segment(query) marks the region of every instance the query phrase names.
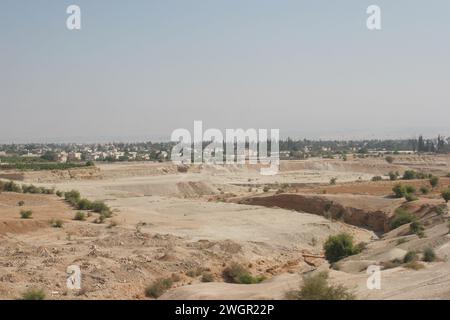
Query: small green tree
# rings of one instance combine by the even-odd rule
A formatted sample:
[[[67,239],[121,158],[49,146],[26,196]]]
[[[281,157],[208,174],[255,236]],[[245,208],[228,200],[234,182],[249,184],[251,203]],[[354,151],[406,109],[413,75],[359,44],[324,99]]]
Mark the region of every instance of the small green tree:
[[[393,188],[392,191],[393,191],[396,198],[400,198],[404,197],[407,193],[406,191],[406,187],[404,185],[400,184],[396,184]]]
[[[415,217],[409,212],[404,209],[400,208],[397,208],[395,212],[393,217],[391,219],[390,224],[391,230],[395,229],[401,226],[402,225],[410,223],[414,221],[415,221]]]
[[[425,236],[424,231],[425,230],[424,227],[420,221],[413,221],[410,225],[410,232],[414,234],[416,234],[421,238]]]
[[[346,233],[341,233],[341,234],[329,236],[325,243],[323,247],[325,252],[325,256],[327,260],[331,263],[338,261],[346,257],[359,253],[358,249],[354,245],[352,236]]]
[[[442,198],[444,199],[447,204],[449,200],[450,202],[450,188],[446,188],[448,189],[443,190],[441,193]]]
[[[439,177],[435,176],[432,176],[429,180],[431,187],[434,188],[438,186],[439,182]]]
[[[416,179],[417,177],[417,173],[413,170],[406,170],[403,175],[403,179],[405,180],[409,180]]]
[[[432,262],[436,260],[436,255],[433,249],[429,247],[424,250],[423,261],[428,262]]]

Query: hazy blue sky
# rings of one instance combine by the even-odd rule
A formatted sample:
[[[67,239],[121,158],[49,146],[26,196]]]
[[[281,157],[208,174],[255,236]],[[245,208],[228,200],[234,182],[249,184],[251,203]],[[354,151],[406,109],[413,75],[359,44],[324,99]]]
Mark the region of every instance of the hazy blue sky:
[[[342,1],[302,0],[213,0],[108,1],[0,0],[0,141],[75,140],[96,140],[118,137],[133,139],[168,135],[177,127],[192,128],[194,120],[203,120],[205,127],[230,128],[280,128],[282,135],[297,135],[301,137],[414,135],[422,132],[450,134],[450,2],[446,0],[415,1],[411,0],[348,0]],[[366,7],[377,3],[382,9],[382,31],[372,32],[366,29]],[[82,31],[66,30],[66,7],[71,4],[80,5],[82,12]]]

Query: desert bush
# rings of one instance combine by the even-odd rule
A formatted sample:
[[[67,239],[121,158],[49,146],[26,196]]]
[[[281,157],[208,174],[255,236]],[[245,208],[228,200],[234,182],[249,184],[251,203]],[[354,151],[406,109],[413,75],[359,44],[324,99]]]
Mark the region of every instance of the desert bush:
[[[447,204],[449,200],[450,202],[450,188],[446,188],[448,189],[443,190],[441,193],[442,198],[444,199]]]
[[[145,290],[145,294],[147,297],[151,297],[156,299],[166,292],[173,284],[173,283],[172,279],[168,278],[166,279],[161,279],[157,280],[146,288]]]
[[[445,176],[448,178],[450,178],[450,173],[449,173]]]
[[[91,210],[98,213],[100,213],[110,211],[110,208],[102,201],[94,201],[93,203],[92,201]]]
[[[330,185],[335,185],[337,181],[337,179],[338,178],[334,177],[330,179]]]
[[[32,210],[21,210],[20,213],[21,219],[30,219],[32,218],[32,214],[33,214]]]
[[[77,206],[78,202],[81,198],[81,196],[79,192],[75,190],[71,190],[73,191],[65,192],[64,194],[65,200],[70,204],[73,206]]]
[[[421,193],[425,195],[430,193],[431,189],[426,186],[422,186],[420,189]]]
[[[350,256],[359,253],[359,248],[355,247],[353,243],[353,237],[346,233],[341,233],[341,234],[329,236],[324,245],[325,256],[327,260],[331,263],[333,263],[348,256]]]
[[[432,176],[429,181],[430,181],[430,184],[432,188],[436,188],[438,186],[439,182],[439,177],[433,176]]]
[[[267,192],[271,189],[267,186],[264,186],[263,188],[263,192]]]
[[[75,213],[74,220],[81,221],[85,221],[86,219],[86,214],[84,212],[80,211],[79,211]]]
[[[57,192],[56,190],[56,195],[59,197],[63,197],[64,193],[63,192],[58,190]]]
[[[420,237],[424,237],[424,230],[425,230],[421,222],[417,221],[413,221],[410,225],[410,232],[414,234],[416,234]]]
[[[393,181],[397,180],[399,176],[399,173],[398,172],[394,172],[392,171],[388,173],[390,180]]]
[[[372,176],[372,181],[375,182],[382,181],[382,177],[380,176],[374,176],[373,178]]]
[[[42,193],[42,189],[33,185],[22,185],[22,192],[24,193],[37,194]]]
[[[408,263],[419,260],[418,259],[418,256],[416,252],[414,251],[408,251],[405,255],[403,259],[403,263]]]
[[[204,268],[198,267],[191,269],[186,272],[186,275],[192,278],[195,278],[201,275],[203,271],[203,269]]]
[[[222,273],[222,277],[224,278],[225,282],[243,284],[249,284],[258,283],[264,280],[265,278],[261,276],[253,277],[247,268],[237,263],[233,263],[225,268]]]
[[[409,241],[409,240],[405,238],[401,238],[397,240],[396,244],[399,245],[400,245]]]
[[[416,179],[417,177],[417,172],[413,170],[406,170],[403,175],[402,179],[405,180],[409,180]]]
[[[22,191],[22,190],[21,186],[12,181],[10,181],[3,184],[3,191],[8,192],[21,193]]]
[[[59,219],[52,219],[51,224],[52,227],[55,228],[62,228],[63,224],[63,221]]]
[[[405,196],[405,200],[409,202],[415,201],[418,200],[418,197],[412,194],[408,193]]]
[[[388,156],[384,159],[389,163],[392,164],[394,162],[394,158],[392,156]]]
[[[79,210],[90,210],[92,207],[92,202],[84,198],[79,200],[78,200],[76,204],[76,208]]]
[[[44,300],[46,296],[46,295],[43,289],[30,288],[22,294],[22,299],[25,300]]]
[[[438,186],[439,182],[439,177],[435,176],[432,176],[429,180],[431,187],[434,188]]]
[[[406,187],[404,185],[400,184],[396,184],[393,188],[392,191],[393,191],[396,198],[400,198],[404,197],[407,193],[406,191]]]
[[[445,208],[442,206],[438,206],[434,209],[436,209],[436,213],[439,215],[443,215],[445,212]]]
[[[416,192],[416,188],[415,187],[410,185],[406,185],[405,188],[406,193],[408,194],[412,194]]]
[[[425,249],[423,255],[423,261],[428,262],[432,262],[436,260],[436,255],[433,249],[429,247]]]
[[[214,275],[210,272],[203,272],[201,280],[203,282],[213,282],[214,280]]]
[[[345,287],[341,285],[332,286],[328,284],[328,272],[322,272],[315,275],[304,277],[303,283],[299,291],[295,291],[288,293],[287,297],[288,299],[303,300],[354,300],[355,296]]]
[[[24,206],[25,204],[26,203],[22,200],[18,202],[18,206]]]
[[[395,229],[401,226],[402,225],[410,223],[414,221],[416,217],[409,212],[404,209],[400,208],[397,208],[395,212],[393,218],[392,216],[390,224],[391,230]]]

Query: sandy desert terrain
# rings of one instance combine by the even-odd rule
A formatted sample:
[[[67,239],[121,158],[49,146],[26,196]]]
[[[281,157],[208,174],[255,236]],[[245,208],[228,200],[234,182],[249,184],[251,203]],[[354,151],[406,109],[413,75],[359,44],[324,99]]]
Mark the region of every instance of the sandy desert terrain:
[[[14,178],[18,182],[53,188],[63,191],[77,190],[87,199],[104,201],[113,209],[114,215],[102,224],[93,223],[97,214],[93,214],[84,221],[73,220],[76,211],[56,195],[39,195],[4,192],[0,194],[0,299],[16,299],[28,288],[43,288],[50,299],[145,299],[144,288],[157,279],[172,278],[173,284],[161,299],[284,299],[288,291],[299,288],[304,273],[328,270],[332,283],[340,283],[354,291],[358,299],[450,299],[450,244],[448,207],[443,214],[436,213],[436,208],[444,204],[438,193],[439,188],[450,185],[450,178],[445,177],[450,170],[450,156],[396,155],[393,165],[380,158],[351,159],[347,161],[330,159],[315,159],[282,162],[279,175],[262,177],[257,166],[193,166],[181,168],[169,163],[137,163],[97,164],[95,168],[40,172],[0,172],[0,178]],[[410,202],[389,197],[395,183],[386,176],[389,171],[404,172],[407,168],[441,176],[439,187],[416,201]],[[361,253],[342,260],[332,267],[325,259],[322,247],[328,236],[342,232],[350,233],[356,241],[368,244]],[[390,231],[387,225],[398,207],[405,207],[423,222],[426,236],[422,238],[411,234],[403,227]],[[396,258],[401,259],[409,249],[419,251],[431,246],[439,256],[435,262],[420,262],[423,268],[419,270],[408,269],[401,265],[387,268],[386,264]],[[265,280],[257,284],[232,284],[224,282],[221,271],[232,262],[237,262],[248,267],[253,275],[265,276]],[[66,289],[66,268],[71,265],[79,265],[82,272],[82,290],[75,291]],[[368,265],[383,265],[381,290],[369,290],[366,286]],[[33,219],[20,219],[19,211],[25,208],[33,210]],[[427,184],[429,180],[412,180],[407,183],[419,187]],[[202,272],[211,273],[213,280],[206,283],[201,281]],[[62,228],[51,227],[53,218],[64,221]],[[371,182],[372,176],[383,175],[384,181]],[[330,178],[337,178],[337,185],[330,185]]]

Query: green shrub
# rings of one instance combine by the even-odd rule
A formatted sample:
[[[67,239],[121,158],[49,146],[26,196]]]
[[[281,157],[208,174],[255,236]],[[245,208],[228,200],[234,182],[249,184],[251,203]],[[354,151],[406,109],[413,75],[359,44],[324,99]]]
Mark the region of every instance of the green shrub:
[[[399,173],[397,172],[392,172],[392,171],[388,173],[390,180],[393,181],[397,180],[399,176]]]
[[[55,228],[62,228],[63,224],[63,221],[59,219],[52,219],[51,224],[52,227]]]
[[[330,179],[330,185],[335,185],[337,181],[337,179],[338,178],[334,177]]]
[[[443,215],[445,212],[445,208],[442,206],[437,206],[436,209],[436,213],[439,215]]]
[[[324,245],[325,256],[327,260],[331,263],[333,263],[348,256],[356,254],[360,252],[358,248],[354,246],[353,241],[353,237],[346,233],[341,233],[341,234],[329,236]]]
[[[428,174],[421,172],[417,172],[416,175],[416,179],[425,179],[429,178],[428,179],[432,177],[432,174]]]
[[[397,240],[396,244],[399,245],[400,245],[409,241],[409,240],[405,238],[401,238]]]
[[[86,219],[86,214],[83,212],[79,211],[75,213],[74,220],[81,221],[85,221]]]
[[[345,287],[341,285],[332,286],[328,284],[328,272],[322,272],[315,275],[304,277],[303,283],[299,291],[290,292],[287,296],[288,299],[303,300],[354,300],[355,296]]]
[[[81,198],[81,196],[79,192],[75,190],[71,190],[73,191],[65,192],[64,194],[65,200],[70,204],[73,206],[77,206],[78,202]]]
[[[203,271],[203,268],[197,267],[192,269],[191,269],[186,272],[186,275],[192,278],[195,278],[201,275]]]
[[[408,251],[405,255],[403,259],[404,264],[405,263],[408,263],[413,262],[418,260],[418,257],[416,252],[414,251]]]
[[[432,176],[429,181],[432,188],[434,188],[438,186],[439,182],[439,177],[435,176]]]
[[[173,283],[172,279],[168,278],[166,279],[160,279],[156,281],[149,286],[145,289],[145,295],[148,297],[157,298],[164,294],[168,289],[170,289],[173,284]]]
[[[261,276],[253,277],[247,268],[237,263],[233,263],[224,269],[222,273],[222,277],[224,278],[225,282],[231,283],[244,284],[249,284],[258,283],[264,280],[265,278]]]
[[[404,185],[400,184],[396,184],[393,188],[392,191],[393,191],[396,198],[400,198],[404,197],[407,193],[406,191],[406,187]]]
[[[25,204],[26,203],[22,200],[18,202],[18,206],[24,206]]]
[[[20,213],[21,219],[30,219],[32,218],[32,214],[33,214],[32,210],[21,210]]]
[[[99,213],[106,212],[110,211],[110,209],[104,202],[100,201],[94,201],[93,203],[92,201],[91,207],[90,209],[95,212]]]
[[[409,180],[416,179],[417,177],[417,173],[413,170],[406,170],[403,175],[403,180]]]
[[[373,178],[372,176],[372,181],[375,182],[382,181],[382,177],[380,176],[374,176]]]
[[[415,201],[418,200],[418,197],[412,194],[409,193],[405,195],[405,200],[409,202]]]
[[[436,260],[436,255],[433,249],[429,247],[424,250],[423,259],[423,261],[428,262],[432,262]]]
[[[393,218],[392,216],[390,224],[391,230],[398,228],[402,225],[410,223],[414,221],[416,217],[409,212],[401,208],[397,208],[395,212]]]
[[[84,198],[82,199],[81,199],[77,202],[76,206],[78,210],[90,210],[92,207],[92,203],[88,200]]]
[[[443,190],[441,193],[442,198],[444,199],[447,204],[449,200],[450,202],[450,188],[446,188],[448,189]]]
[[[408,194],[412,194],[416,192],[416,188],[415,187],[410,185],[406,185],[405,188],[406,193]]]
[[[413,221],[410,225],[410,232],[414,234],[416,234],[420,237],[424,237],[424,230],[425,230],[421,222],[417,221]]]
[[[421,193],[425,195],[430,193],[431,190],[429,190],[431,189],[425,186],[422,186],[420,189]]]
[[[41,289],[32,288],[30,289],[29,289],[22,294],[22,299],[25,300],[44,300],[46,296],[45,292]]]
[[[56,190],[56,195],[59,197],[63,197],[64,193],[63,192],[58,190],[57,192]]]
[[[267,186],[266,186],[263,188],[263,192],[267,192],[271,189]]]
[[[22,190],[21,186],[12,181],[10,181],[3,184],[3,191],[8,192],[21,193],[22,191]]]

